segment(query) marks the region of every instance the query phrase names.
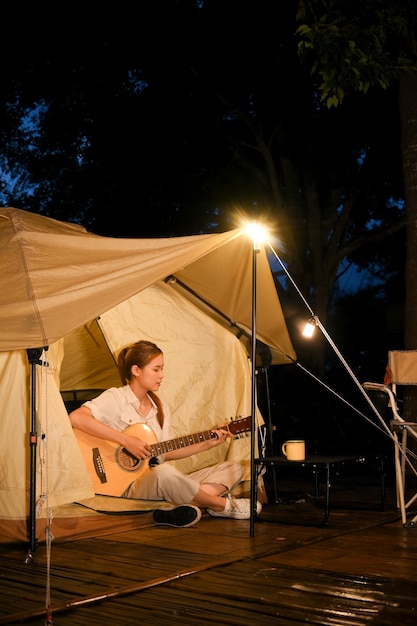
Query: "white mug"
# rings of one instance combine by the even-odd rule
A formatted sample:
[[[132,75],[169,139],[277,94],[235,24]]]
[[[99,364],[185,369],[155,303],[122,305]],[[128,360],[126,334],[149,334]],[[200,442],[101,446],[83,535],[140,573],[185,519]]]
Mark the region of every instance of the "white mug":
[[[301,461],[305,460],[305,440],[287,440],[282,446],[282,450],[283,454],[287,457],[287,460],[294,461]]]

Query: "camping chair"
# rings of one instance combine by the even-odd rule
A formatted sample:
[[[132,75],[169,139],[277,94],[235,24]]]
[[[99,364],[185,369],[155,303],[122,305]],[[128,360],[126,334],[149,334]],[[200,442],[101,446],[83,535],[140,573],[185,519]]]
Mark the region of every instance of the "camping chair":
[[[387,403],[392,415],[390,426],[394,442],[394,454],[396,485],[397,503],[400,510],[403,526],[414,527],[417,520],[417,515],[407,522],[407,511],[417,498],[417,492],[406,501],[406,486],[407,470],[417,477],[417,469],[412,462],[417,456],[408,446],[409,437],[417,441],[417,422],[406,422],[399,413],[397,393],[398,386],[409,385],[417,385],[417,350],[412,351],[389,351],[388,356],[389,373],[391,377],[391,381],[384,384],[366,382],[362,385],[367,392],[378,392],[386,395]]]

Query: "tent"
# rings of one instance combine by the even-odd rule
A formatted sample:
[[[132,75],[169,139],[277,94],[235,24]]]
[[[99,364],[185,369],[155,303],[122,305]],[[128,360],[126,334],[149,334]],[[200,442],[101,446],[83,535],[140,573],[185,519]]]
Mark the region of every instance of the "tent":
[[[178,435],[202,431],[251,412],[251,367],[250,358],[252,310],[253,243],[240,228],[225,233],[156,239],[118,239],[94,235],[77,225],[62,222],[14,208],[0,208],[1,287],[0,292],[0,498],[1,540],[26,538],[32,488],[36,487],[37,536],[52,517],[54,536],[75,536],[71,509],[69,524],[61,509],[98,501],[66,412],[71,400],[80,401],[85,395],[120,383],[115,366],[116,353],[125,345],[144,337],[156,342],[165,353],[165,377],[161,393],[171,406]],[[257,276],[256,327],[260,361],[268,365],[292,363],[296,359],[265,251],[261,249],[257,255]],[[186,470],[226,457],[240,459],[249,473],[249,440],[244,437],[233,440],[225,451],[216,447],[217,459],[203,455],[177,462]],[[36,448],[36,468],[32,463]]]

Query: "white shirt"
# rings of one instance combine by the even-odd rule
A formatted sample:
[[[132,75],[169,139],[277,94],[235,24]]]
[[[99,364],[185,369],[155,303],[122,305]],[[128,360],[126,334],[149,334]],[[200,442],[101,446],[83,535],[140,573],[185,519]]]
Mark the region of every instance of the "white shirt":
[[[171,415],[169,407],[165,401],[161,400],[164,412],[164,427],[161,429],[157,419],[157,407],[148,394],[148,398],[152,406],[146,417],[140,414],[140,402],[128,384],[122,387],[113,387],[106,390],[94,399],[83,404],[90,409],[94,418],[117,430],[122,431],[134,424],[141,423],[146,423],[153,431],[158,442],[169,440],[173,438],[171,422]]]

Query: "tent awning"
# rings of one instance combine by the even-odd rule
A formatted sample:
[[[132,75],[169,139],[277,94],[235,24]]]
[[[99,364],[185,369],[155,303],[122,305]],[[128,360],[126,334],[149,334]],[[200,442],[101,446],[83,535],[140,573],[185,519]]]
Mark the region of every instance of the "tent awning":
[[[63,222],[14,208],[1,208],[0,213],[0,251],[2,268],[0,298],[0,351],[34,348],[48,346],[67,334],[156,282],[171,277],[172,284],[182,285],[191,297],[218,314],[228,323],[250,334],[252,321],[252,243],[243,230],[237,229],[225,233],[167,238],[123,239],[97,236],[76,225]],[[257,338],[271,349],[272,364],[290,363],[296,359],[265,251],[260,250],[257,263]]]

